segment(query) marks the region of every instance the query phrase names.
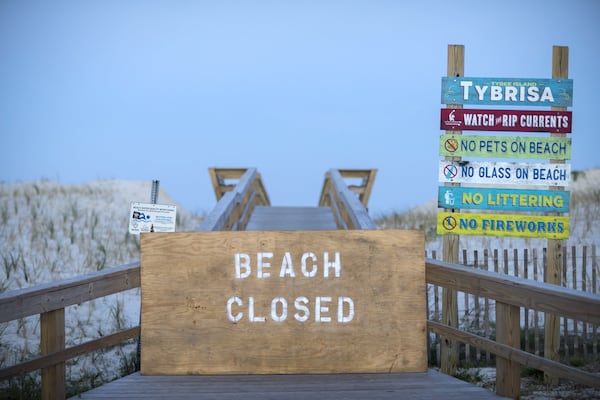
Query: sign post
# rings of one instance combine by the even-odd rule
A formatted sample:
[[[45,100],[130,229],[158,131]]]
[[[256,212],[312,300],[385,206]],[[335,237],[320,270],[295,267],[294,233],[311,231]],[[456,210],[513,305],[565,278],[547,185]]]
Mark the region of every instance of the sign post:
[[[455,375],[457,367],[458,351],[458,345],[457,341],[447,338],[442,337],[440,350],[441,364],[441,371],[446,374],[451,375]],[[442,322],[454,328],[458,328],[458,317],[457,294],[456,290],[447,288],[442,288]],[[464,45],[448,45],[448,58],[447,73],[448,77],[460,77],[464,76]],[[443,236],[443,261],[453,263],[458,263],[459,245],[459,236],[455,234],[448,234]],[[461,157],[445,156],[446,161],[460,161]],[[461,105],[452,104],[446,107],[456,109],[461,109]],[[463,133],[459,130],[453,130],[446,132],[458,135]],[[444,183],[445,186],[460,186],[460,183],[450,183]]]
[[[564,239],[548,239],[547,244],[547,268],[544,274],[545,282],[560,285],[561,283],[562,272],[564,268],[563,261]],[[560,331],[560,316],[546,312],[545,317],[545,330],[544,353],[545,357],[554,361],[559,361]],[[553,46],[552,61],[552,77],[556,79],[564,79],[568,78],[568,47],[562,46]],[[544,376],[546,383],[554,385],[558,384],[558,377],[545,373]],[[552,107],[552,111],[565,111],[566,107]],[[549,161],[559,164],[564,163],[564,160],[556,160],[552,159]],[[551,189],[559,191],[565,190],[563,186],[559,186]],[[558,134],[551,133],[552,138]]]
[[[545,282],[559,284],[562,276],[564,240],[569,237],[569,216],[560,215],[569,211],[569,194],[563,190],[569,184],[571,173],[570,166],[564,162],[571,158],[571,139],[564,136],[571,131],[572,113],[565,109],[573,104],[573,82],[568,77],[568,47],[553,46],[552,79],[463,77],[462,70],[451,70],[457,63],[452,57],[456,50],[456,46],[449,46],[448,76],[442,78],[442,102],[447,108],[440,111],[440,128],[448,131],[440,136],[439,155],[445,157],[439,164],[438,180],[445,185],[439,188],[438,205],[445,210],[438,212],[437,232],[444,235],[444,260],[456,263],[458,251],[452,247],[458,235],[479,235],[548,238]],[[498,303],[496,309],[497,326],[496,341],[513,347],[519,347],[519,307]],[[504,380],[498,383],[497,393],[509,397],[519,397],[519,369],[513,360],[497,358],[497,370]],[[546,314],[545,356],[558,361],[559,338],[559,321],[557,316]],[[463,135],[462,130],[525,132],[549,132],[550,136]],[[461,105],[474,105],[552,107],[549,111],[490,109],[464,109]],[[444,293],[443,321],[451,326],[454,321],[451,317],[456,304],[449,291]],[[448,341],[442,341],[442,371],[451,374],[455,373],[448,349],[451,345]],[[543,160],[546,162],[500,162],[495,159]],[[460,208],[475,210],[491,210],[499,213],[459,212]],[[469,158],[493,158],[493,162],[463,160]],[[489,185],[486,187],[462,187],[461,185]],[[546,375],[546,380],[556,384],[555,379]],[[513,215],[505,211],[516,211],[522,214]]]

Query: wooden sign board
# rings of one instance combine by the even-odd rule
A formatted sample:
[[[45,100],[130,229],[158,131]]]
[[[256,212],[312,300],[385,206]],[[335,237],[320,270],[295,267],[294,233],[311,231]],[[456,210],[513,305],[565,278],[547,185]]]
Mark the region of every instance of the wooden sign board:
[[[477,109],[470,109],[442,108],[440,114],[440,129],[444,130],[459,131],[467,130],[492,131],[535,132],[567,133],[571,133],[572,129],[572,112],[568,111],[545,111],[523,110]]]
[[[458,77],[442,77],[442,92],[441,103],[446,104],[500,105],[505,106],[517,106],[568,107],[572,106],[573,82],[569,79],[540,79],[518,78],[480,78]]]
[[[208,232],[143,234],[141,238],[141,280],[142,302],[141,343],[141,373],[146,375],[179,374],[258,374],[423,372],[427,370],[424,240],[422,232],[393,230],[377,231],[286,231]]]
[[[543,238],[554,239],[568,239],[569,235],[569,218],[565,216],[538,216],[524,215],[490,214],[458,213],[439,212],[437,220],[437,234],[444,234],[475,235],[483,235],[487,236]]]
[[[570,181],[571,169],[570,164],[542,163],[485,162],[464,161],[456,162],[439,160],[438,175],[439,182],[444,183],[487,184],[516,185],[551,186],[568,186]]]
[[[550,212],[567,213],[570,209],[570,192],[566,191],[493,188],[470,187],[440,186],[438,189],[438,207],[446,209],[470,209],[504,211],[535,212]]]
[[[566,160],[571,158],[571,139],[563,137],[535,137],[513,136],[491,136],[469,135],[455,135],[448,134],[440,136],[439,153],[442,156],[467,157],[508,158],[546,159],[559,160]]]

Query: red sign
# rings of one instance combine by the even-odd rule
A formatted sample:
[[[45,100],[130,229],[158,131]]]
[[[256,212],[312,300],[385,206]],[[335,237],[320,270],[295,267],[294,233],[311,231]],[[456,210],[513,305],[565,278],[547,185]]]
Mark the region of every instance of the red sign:
[[[572,129],[572,112],[568,111],[534,111],[530,110],[524,111],[519,110],[459,109],[450,109],[446,108],[441,110],[440,129],[456,131],[464,130],[495,131],[536,132],[571,133]]]

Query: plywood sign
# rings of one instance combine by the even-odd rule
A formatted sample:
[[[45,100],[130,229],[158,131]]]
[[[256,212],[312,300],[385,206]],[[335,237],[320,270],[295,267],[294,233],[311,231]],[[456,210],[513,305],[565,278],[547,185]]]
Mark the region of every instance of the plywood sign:
[[[141,241],[142,335],[141,374],[225,374],[399,372],[422,372],[427,370],[426,341],[426,294],[423,234],[415,231],[384,230],[378,231],[324,231],[159,233],[143,234]]]

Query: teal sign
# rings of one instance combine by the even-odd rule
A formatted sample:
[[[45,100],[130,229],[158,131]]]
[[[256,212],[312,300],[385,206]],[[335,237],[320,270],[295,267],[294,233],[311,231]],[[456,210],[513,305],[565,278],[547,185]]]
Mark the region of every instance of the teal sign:
[[[438,188],[438,207],[446,209],[469,209],[505,211],[536,212],[553,212],[564,213],[569,212],[570,206],[570,192],[566,191],[546,190],[535,190],[488,188],[462,187],[442,186]]]
[[[571,79],[537,79],[515,78],[479,78],[457,77],[442,77],[442,83],[441,104],[497,105],[502,106],[518,106],[567,107],[572,106],[573,92],[573,83]]]

